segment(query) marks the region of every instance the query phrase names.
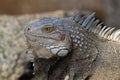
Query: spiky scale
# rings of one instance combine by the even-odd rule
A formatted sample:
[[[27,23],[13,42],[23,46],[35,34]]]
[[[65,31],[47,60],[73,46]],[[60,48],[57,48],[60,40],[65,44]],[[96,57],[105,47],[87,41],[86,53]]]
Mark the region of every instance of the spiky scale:
[[[100,20],[96,18],[95,13],[93,13],[89,15],[86,16],[88,17],[84,16],[80,19],[77,19],[81,21],[76,21],[79,23],[80,22],[82,26],[90,32],[92,32],[98,35],[100,36],[98,37],[101,37],[105,39],[113,40],[114,41],[118,41],[119,43],[120,39],[119,41],[120,34],[120,30],[116,30],[115,27],[111,28],[113,27],[108,27],[105,25],[104,24],[104,23],[100,21]]]

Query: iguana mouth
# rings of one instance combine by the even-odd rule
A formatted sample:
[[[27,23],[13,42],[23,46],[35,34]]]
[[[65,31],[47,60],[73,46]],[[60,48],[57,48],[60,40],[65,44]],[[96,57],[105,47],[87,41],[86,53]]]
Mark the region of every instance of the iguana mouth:
[[[56,41],[58,41],[60,40],[50,37],[43,36],[30,34],[25,36],[31,41],[35,42],[39,39],[41,38],[45,39],[49,40],[48,39]]]

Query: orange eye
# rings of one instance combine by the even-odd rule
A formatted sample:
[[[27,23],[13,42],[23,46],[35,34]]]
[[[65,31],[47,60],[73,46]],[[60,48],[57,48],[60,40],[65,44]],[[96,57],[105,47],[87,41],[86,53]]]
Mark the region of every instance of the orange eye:
[[[44,27],[43,25],[42,31],[48,33],[52,32],[54,29],[54,27],[50,25],[45,25]]]

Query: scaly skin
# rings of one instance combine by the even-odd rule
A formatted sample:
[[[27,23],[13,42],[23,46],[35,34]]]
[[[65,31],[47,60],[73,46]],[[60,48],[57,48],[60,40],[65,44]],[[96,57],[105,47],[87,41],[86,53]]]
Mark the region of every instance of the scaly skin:
[[[34,22],[26,27],[24,32],[27,40],[29,54],[32,54],[35,64],[35,71],[37,66],[36,60],[41,58],[43,59],[47,59],[50,61],[51,58],[56,57],[60,59],[65,57],[67,62],[67,60],[72,63],[67,63],[65,64],[69,64],[68,71],[69,72],[62,76],[66,79],[66,75],[69,75],[69,80],[82,80],[86,79],[90,76],[92,75],[91,80],[96,80],[96,76],[98,77],[97,79],[101,80],[101,75],[103,75],[99,72],[102,70],[98,67],[102,66],[105,70],[107,67],[108,71],[103,71],[102,73],[110,76],[108,79],[106,76],[102,76],[102,80],[115,79],[119,79],[120,69],[120,61],[119,63],[120,57],[120,43],[115,42],[111,40],[112,41],[109,41],[88,31],[89,30],[85,29],[83,25],[78,22],[75,21],[74,17],[71,17],[67,18],[61,18],[63,19],[55,18],[44,18],[38,21]],[[54,77],[53,79],[51,76],[47,77],[46,72],[50,72],[48,71],[50,70],[49,67],[45,73],[44,72],[42,76],[38,74],[36,74],[40,72],[38,71],[35,72],[35,76],[37,76],[38,80],[61,80]],[[115,77],[110,77],[114,75],[108,73],[110,70],[115,72]],[[115,66],[111,65],[105,65],[108,64],[114,64],[113,61],[116,61],[116,69],[115,71]],[[77,64],[74,62],[78,61],[78,63]],[[42,70],[41,69],[41,75],[42,73],[42,71],[45,72]],[[56,64],[57,60],[57,58],[55,62]],[[113,60],[113,59],[117,59],[118,60]],[[60,73],[57,75],[60,76]],[[51,73],[51,74],[55,74],[53,73],[55,72]],[[104,63],[101,62],[104,61]],[[64,64],[64,59],[63,62]],[[38,77],[39,75],[39,79]]]

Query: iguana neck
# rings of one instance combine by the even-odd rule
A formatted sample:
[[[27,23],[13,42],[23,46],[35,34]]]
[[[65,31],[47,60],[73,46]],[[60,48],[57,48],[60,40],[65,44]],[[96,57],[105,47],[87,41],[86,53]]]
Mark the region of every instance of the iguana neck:
[[[70,36],[73,49],[79,49],[80,51],[85,49],[85,50],[90,48],[94,46],[96,44],[95,41],[96,40],[98,39],[97,36],[91,33],[90,33],[79,24],[76,24],[76,26],[68,26],[67,29],[69,33],[69,37]]]

